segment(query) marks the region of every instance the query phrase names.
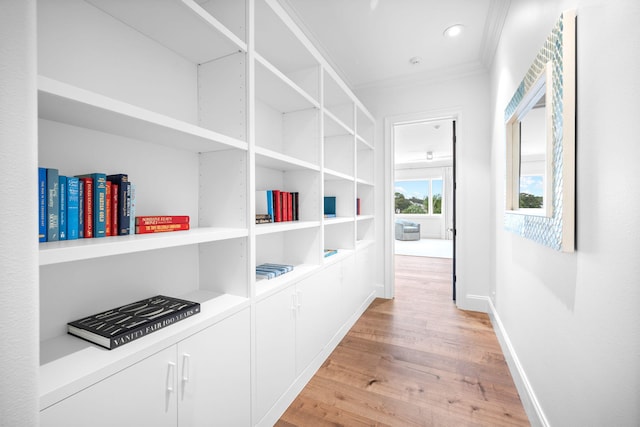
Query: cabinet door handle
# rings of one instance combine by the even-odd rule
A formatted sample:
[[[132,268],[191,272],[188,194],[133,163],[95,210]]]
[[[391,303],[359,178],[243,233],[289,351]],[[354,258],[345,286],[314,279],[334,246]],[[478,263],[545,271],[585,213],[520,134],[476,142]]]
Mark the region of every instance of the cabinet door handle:
[[[184,353],[183,356],[182,378],[183,383],[187,383],[189,381],[190,377],[190,354]]]
[[[166,388],[168,393],[173,393],[175,389],[175,372],[176,364],[173,362],[168,362],[167,377],[167,386]]]
[[[298,314],[300,313],[300,308],[301,310],[302,304],[300,303],[301,297],[301,292],[302,291],[298,290],[296,292],[296,306]]]

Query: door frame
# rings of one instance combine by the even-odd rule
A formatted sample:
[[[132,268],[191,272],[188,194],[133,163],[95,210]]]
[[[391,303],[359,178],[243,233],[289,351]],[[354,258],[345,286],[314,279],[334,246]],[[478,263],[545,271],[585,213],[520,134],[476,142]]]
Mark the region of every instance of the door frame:
[[[454,138],[458,139],[460,132],[460,114],[458,109],[445,109],[424,112],[389,116],[384,119],[384,134],[385,148],[384,157],[385,161],[384,180],[384,269],[384,298],[392,299],[395,295],[395,250],[394,217],[395,213],[394,198],[395,166],[395,151],[394,128],[397,125],[432,121],[451,120],[454,124]],[[454,239],[453,260],[452,295],[455,303],[457,291],[455,277],[455,269],[457,257],[456,240],[456,212],[455,207],[457,195],[456,187],[454,187],[453,213]],[[457,170],[456,172],[457,143],[452,142],[452,146],[454,162],[454,183],[456,182]]]

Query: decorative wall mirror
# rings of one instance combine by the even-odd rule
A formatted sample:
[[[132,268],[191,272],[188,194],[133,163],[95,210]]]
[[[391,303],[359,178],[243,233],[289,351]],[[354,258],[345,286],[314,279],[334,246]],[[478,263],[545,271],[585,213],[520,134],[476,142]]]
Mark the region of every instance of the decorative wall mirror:
[[[512,98],[505,111],[506,133],[506,168],[505,229],[555,249],[570,252],[575,251],[575,18],[575,11],[567,11],[562,14]]]

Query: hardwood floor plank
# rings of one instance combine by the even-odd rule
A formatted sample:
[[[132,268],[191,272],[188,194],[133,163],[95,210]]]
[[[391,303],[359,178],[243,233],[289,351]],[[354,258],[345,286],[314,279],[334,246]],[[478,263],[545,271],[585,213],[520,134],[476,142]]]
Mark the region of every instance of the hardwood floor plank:
[[[408,256],[396,256],[396,295],[393,300],[375,299],[277,423],[278,427],[310,426],[528,426],[528,422],[488,316],[484,314],[458,310],[451,300],[451,260]]]

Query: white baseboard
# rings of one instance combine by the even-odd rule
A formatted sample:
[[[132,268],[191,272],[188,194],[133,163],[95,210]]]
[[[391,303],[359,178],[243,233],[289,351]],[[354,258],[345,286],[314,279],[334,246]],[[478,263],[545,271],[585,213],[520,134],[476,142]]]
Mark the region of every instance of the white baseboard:
[[[486,297],[489,309],[489,315],[494,330],[500,344],[511,374],[519,394],[522,403],[531,425],[535,427],[549,427],[549,423],[530,383],[504,327],[496,310],[491,299]]]
[[[487,313],[489,312],[489,298],[485,296],[481,296],[468,294],[462,296],[458,295],[456,301],[456,305],[459,309],[478,312]]]

